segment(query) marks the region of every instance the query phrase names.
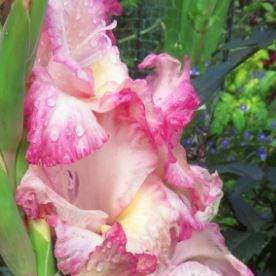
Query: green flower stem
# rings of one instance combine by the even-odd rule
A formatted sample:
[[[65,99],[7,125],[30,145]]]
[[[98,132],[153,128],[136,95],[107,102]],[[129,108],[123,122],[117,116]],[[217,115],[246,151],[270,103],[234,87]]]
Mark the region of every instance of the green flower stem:
[[[36,260],[38,276],[54,276],[56,272],[55,268],[55,264],[53,254],[51,240],[51,236],[50,227],[44,219],[38,220],[29,220],[29,230],[30,236],[36,255]]]
[[[22,221],[18,210],[14,200],[13,194],[10,187],[8,177],[2,167],[0,167],[0,215],[1,219],[0,226],[0,253],[6,263],[9,267],[12,273],[16,276],[37,276],[35,258],[31,243],[29,238],[25,227]]]

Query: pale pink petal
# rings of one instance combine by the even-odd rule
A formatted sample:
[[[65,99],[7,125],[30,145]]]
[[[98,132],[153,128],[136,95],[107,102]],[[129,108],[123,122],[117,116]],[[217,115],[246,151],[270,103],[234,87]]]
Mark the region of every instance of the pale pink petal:
[[[201,167],[197,166],[192,166],[188,165],[184,148],[180,145],[174,149],[173,153],[177,160],[173,163],[167,163],[165,170],[165,176],[167,183],[173,186],[181,197],[187,199],[190,203],[192,212],[197,219],[201,222],[208,222],[216,215],[218,208],[220,200],[223,196],[222,189],[222,182],[217,173],[211,174],[205,169]]]
[[[175,59],[166,54],[162,54],[158,55],[150,55],[144,59],[144,60],[139,66],[140,69],[149,69],[153,68],[155,71],[146,78],[149,90],[152,96],[154,105],[160,109],[162,113],[165,126],[163,136],[165,140],[173,146],[177,143],[184,128],[191,120],[193,113],[198,108],[199,101],[191,84],[189,76],[190,68],[190,63],[187,57],[184,60],[184,68],[182,73],[181,70],[181,66],[178,60]]]
[[[92,276],[96,275],[103,276],[145,276],[152,273],[156,268],[156,257],[152,255],[148,254],[132,254],[126,250],[126,244],[127,240],[123,230],[120,224],[114,224],[112,228],[106,233],[104,242],[99,246],[98,245],[92,254],[91,253],[90,259],[83,270],[77,275],[82,276]]]
[[[78,227],[70,226],[69,224],[58,221],[54,227],[56,235],[56,239],[55,248],[54,252],[57,259],[58,268],[64,273],[70,273],[70,275],[74,275],[81,270],[89,259],[90,254],[94,251],[96,247],[102,243],[103,239],[101,236],[93,232]]]
[[[95,116],[89,109],[87,104],[73,97],[63,93],[53,86],[49,80],[40,77],[33,82],[26,97],[25,106],[25,113],[27,132],[27,138],[29,142],[29,147],[27,153],[27,160],[32,164],[37,164],[45,166],[52,166],[58,164],[64,164],[76,161],[90,154],[101,147],[107,140],[108,136],[98,122]]]
[[[50,224],[54,226],[56,217],[61,220],[73,226],[90,229],[94,231],[99,231],[102,224],[106,223],[107,216],[104,212],[95,210],[83,210],[73,205],[67,201],[59,194],[55,190],[51,181],[47,175],[47,169],[35,166],[30,166],[27,172],[22,179],[21,184],[17,187],[16,198],[17,204],[22,207],[27,216],[32,219],[43,218],[49,219]]]
[[[124,81],[129,78],[127,69],[126,65],[121,62],[119,52],[117,47],[113,46],[108,49],[101,59],[92,63],[91,67],[94,80],[95,84],[95,93],[97,97],[104,95],[107,92],[113,92],[118,91],[119,87],[123,84]]]
[[[195,261],[188,261],[178,266],[171,271],[166,275],[171,276],[184,276],[182,275],[189,276],[221,276],[221,274],[215,273],[217,272],[211,270],[208,266],[203,265]]]
[[[54,53],[54,55],[58,54],[67,57],[72,57],[76,62],[82,66],[88,66],[96,59],[100,58],[107,48],[111,46],[110,38],[107,36],[106,31],[114,28],[116,25],[107,26],[106,24],[108,20],[108,13],[118,9],[118,4],[116,5],[116,1],[109,2],[106,7],[104,1],[90,0],[80,0],[76,1],[70,0],[61,0],[63,1],[49,0],[46,18],[46,24]]]
[[[120,215],[116,220],[122,225],[127,237],[127,247],[128,251],[138,253],[148,252],[157,256],[160,262],[167,262],[172,241],[172,232],[174,232],[178,235],[184,233],[179,233],[182,229],[184,222],[189,228],[186,229],[187,238],[189,238],[194,227],[196,227],[195,223],[187,207],[176,194],[165,186],[157,175],[152,174],[147,179],[143,185],[139,190],[131,203]]]
[[[87,68],[81,68],[79,64],[74,61],[69,55],[61,55],[57,54],[49,61],[47,69],[49,74],[51,77],[52,81],[57,88],[61,90],[65,93],[69,95],[81,98],[88,98],[94,95],[94,88],[93,83],[92,72]]]
[[[129,94],[128,101],[119,105],[113,110],[104,114],[98,115],[99,122],[110,138],[100,150],[96,151],[91,155],[73,164],[54,167],[47,170],[47,174],[60,195],[81,208],[89,210],[92,209],[102,210],[109,214],[109,219],[112,220],[130,203],[137,191],[143,183],[146,178],[156,167],[157,159],[155,150],[151,140],[147,136],[147,131],[144,119],[142,106],[134,94]],[[77,184],[77,192],[73,192],[68,186],[68,182]]]
[[[202,274],[202,267],[206,265],[206,272],[213,273],[212,276],[222,275],[241,276],[253,276],[252,272],[243,264],[236,259],[228,250],[225,245],[222,235],[220,234],[218,226],[214,224],[206,224],[205,228],[201,231],[194,231],[190,239],[179,242],[175,247],[175,249],[171,257],[170,263],[166,268],[162,267],[159,272],[158,276],[169,275],[175,275],[171,272],[180,270],[184,273],[181,275],[185,275],[185,267],[187,270],[187,275],[191,273],[189,269],[193,268],[197,275],[204,276],[209,274]],[[201,266],[195,265],[195,262],[200,263],[202,266]],[[175,274],[180,275],[182,274]]]

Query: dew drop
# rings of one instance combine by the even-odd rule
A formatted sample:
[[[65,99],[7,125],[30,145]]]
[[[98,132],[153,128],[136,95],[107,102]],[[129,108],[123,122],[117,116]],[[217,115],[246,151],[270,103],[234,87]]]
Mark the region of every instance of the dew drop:
[[[99,262],[96,266],[96,271],[98,272],[102,272],[104,268],[104,262]]]
[[[54,107],[56,104],[55,99],[51,98],[48,98],[46,101],[48,106],[50,107]]]
[[[120,256],[116,254],[116,255],[113,256],[112,261],[112,262],[117,263],[120,261]]]
[[[111,250],[112,244],[109,240],[106,245],[106,246],[109,250],[110,248]]]
[[[79,13],[77,13],[76,18],[76,20],[80,20],[81,16],[81,14]]]
[[[58,140],[59,136],[58,132],[55,130],[53,130],[50,135],[50,139],[54,142],[56,142]]]
[[[83,136],[84,132],[85,132],[84,128],[80,125],[77,125],[75,129],[77,136],[79,137]]]
[[[86,74],[83,70],[80,69],[76,71],[76,76],[81,80],[88,81],[89,80]]]
[[[57,46],[61,46],[62,45],[62,41],[59,37],[57,40],[56,38],[56,42]]]

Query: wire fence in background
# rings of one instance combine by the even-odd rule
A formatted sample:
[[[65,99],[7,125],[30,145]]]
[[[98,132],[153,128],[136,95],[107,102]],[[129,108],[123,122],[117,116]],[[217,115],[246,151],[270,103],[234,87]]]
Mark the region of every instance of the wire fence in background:
[[[122,16],[118,20],[118,26],[116,30],[116,34],[123,61],[127,63],[130,69],[130,74],[135,75],[139,74],[137,71],[137,65],[142,61],[144,57],[150,53],[156,53],[162,50],[164,38],[164,30],[163,32],[164,25],[162,20],[165,12],[166,4],[166,0],[153,0],[155,1],[140,0],[137,5],[125,8]]]

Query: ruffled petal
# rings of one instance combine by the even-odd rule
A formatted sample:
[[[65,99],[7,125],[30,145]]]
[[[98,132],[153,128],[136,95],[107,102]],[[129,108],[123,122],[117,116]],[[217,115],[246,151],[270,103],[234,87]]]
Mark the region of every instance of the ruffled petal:
[[[159,55],[150,55],[145,58],[143,62],[139,65],[139,69],[149,69],[154,68],[154,72],[146,78],[147,84],[155,106],[159,108],[163,116],[163,123],[165,124],[165,128],[163,128],[163,137],[172,147],[177,143],[184,127],[190,122],[194,111],[198,108],[199,101],[191,84],[189,76],[190,70],[190,63],[187,57],[184,60],[184,68],[181,74],[181,66],[179,61],[166,54],[161,54]]]
[[[173,153],[177,160],[173,163],[167,163],[165,171],[165,177],[168,183],[174,187],[180,196],[184,199],[184,198],[190,202],[192,212],[197,219],[201,222],[208,222],[216,215],[220,201],[223,195],[222,190],[222,182],[217,173],[211,174],[205,169],[201,167],[197,166],[191,166],[187,163],[185,151],[183,147],[179,145],[179,146],[174,149]]]
[[[99,246],[98,245],[92,254],[91,253],[90,259],[83,270],[77,275],[82,276],[112,276],[145,276],[155,271],[156,267],[156,257],[152,255],[148,254],[132,254],[126,250],[126,244],[127,240],[123,230],[120,224],[114,224],[112,228],[109,230],[105,236],[104,242]]]
[[[202,231],[194,231],[190,239],[185,240],[177,244],[171,258],[169,266],[161,268],[158,276],[169,275],[178,275],[178,274],[173,274],[173,271],[183,271],[183,274],[179,274],[180,275],[186,275],[185,269],[187,269],[187,276],[191,271],[198,272],[194,275],[207,276],[202,270],[204,265],[206,268],[206,272],[213,276],[221,275],[242,276],[253,276],[252,272],[243,264],[234,257],[227,249],[225,245],[224,240],[216,224],[207,224]]]
[[[185,205],[175,193],[165,187],[160,178],[157,175],[153,174],[147,178],[147,179],[136,195],[131,203],[116,220],[122,225],[127,237],[127,248],[129,251],[137,253],[148,252],[157,256],[160,262],[167,262],[171,245],[173,243],[172,232],[178,233],[182,227],[183,223],[190,227],[190,232],[187,237],[190,236],[195,223],[188,209]]]
[[[104,5],[106,9],[107,12],[114,15],[118,16],[121,15],[122,11],[122,7],[118,0],[104,0]]]
[[[29,147],[27,153],[27,160],[32,164],[37,164],[45,166],[52,166],[58,164],[67,164],[78,160],[90,154],[101,147],[107,140],[108,136],[98,122],[86,103],[63,93],[53,86],[49,80],[40,77],[34,81],[27,95],[25,105],[25,113],[27,132],[27,136],[29,143]]]
[[[57,219],[61,220],[73,226],[89,229],[95,231],[100,231],[100,226],[106,223],[108,215],[101,211],[93,210],[83,210],[71,204],[56,192],[55,188],[48,176],[47,169],[35,166],[30,166],[17,189],[16,196],[16,201],[19,206],[21,206],[28,217],[33,219],[40,218],[44,218],[48,219],[51,225],[55,225]]]
[[[70,275],[74,275],[81,270],[89,259],[90,254],[94,251],[96,247],[102,243],[103,239],[100,235],[90,231],[78,227],[70,226],[69,224],[58,221],[54,227],[56,235],[56,239],[55,248],[54,252],[57,259],[58,267],[63,273],[70,273]]]

